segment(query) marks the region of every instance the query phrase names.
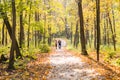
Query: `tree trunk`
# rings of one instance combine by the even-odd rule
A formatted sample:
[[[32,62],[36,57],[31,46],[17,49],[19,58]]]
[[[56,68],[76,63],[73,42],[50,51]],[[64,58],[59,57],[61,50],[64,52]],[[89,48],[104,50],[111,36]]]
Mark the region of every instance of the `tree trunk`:
[[[109,13],[108,14],[108,18],[110,26],[110,28],[112,33],[112,37],[114,49],[116,52],[116,48],[115,37],[114,31],[112,27],[112,24]]]
[[[109,33],[110,35],[109,30],[109,21],[106,17],[106,22],[107,34],[106,32],[107,38],[107,43],[109,47],[110,42]]]
[[[39,39],[38,41],[39,37],[39,32],[36,28],[35,26],[35,47],[37,47],[37,41],[39,44]],[[35,21],[38,22],[39,22],[39,12],[37,11],[35,11]]]
[[[69,38],[68,27],[68,22],[66,16],[65,19],[65,35],[68,40]]]
[[[7,33],[7,29],[6,32],[5,41],[5,45],[9,44],[8,43]],[[17,51],[16,52],[17,54]]]
[[[78,24],[78,20],[76,24],[76,29],[74,39],[74,47],[76,47],[77,49],[79,42],[79,37]]]
[[[46,34],[45,36],[46,32],[46,28],[45,30],[46,26],[46,14],[44,14],[44,28],[43,39],[43,43],[45,44],[46,43],[45,38],[46,40]]]
[[[2,33],[2,45],[4,45],[5,39],[5,35],[4,37],[5,31],[4,33],[5,29],[5,25],[3,21]]]
[[[94,35],[93,31],[94,33],[94,28],[93,26],[90,32],[91,34],[90,43],[91,47],[90,48],[92,47],[92,43]]]
[[[23,12],[21,10],[20,15],[20,39],[19,37],[20,41],[19,39],[20,48],[22,48],[22,46],[24,43],[24,33],[23,20]]]
[[[37,31],[35,26],[35,34],[34,32],[35,36],[34,34],[35,38],[35,48],[37,45]]]
[[[90,38],[90,32],[87,28],[85,32],[86,32],[86,46],[89,42],[90,49],[91,47],[91,38],[90,40],[91,36]]]
[[[38,39],[38,43],[39,45],[41,40],[40,39],[41,34],[40,36],[40,31],[38,31],[38,36],[37,37]]]
[[[100,43],[100,0],[96,0],[96,14],[97,18],[96,16],[97,26],[97,61],[99,61],[99,55]]]
[[[103,38],[103,44],[106,45],[107,41],[106,43],[107,39],[107,30],[106,25],[107,27],[106,22],[107,22],[105,18],[105,13],[104,16],[104,24],[103,35],[104,33]]]
[[[42,34],[39,30],[39,44],[42,40]]]
[[[29,18],[28,31],[27,43],[28,41],[27,45],[28,49],[30,45],[30,40],[29,42],[30,36],[30,25],[31,17],[31,13],[29,13]],[[31,10],[31,2],[30,4],[30,12]]]
[[[46,26],[46,13],[44,11],[44,27],[43,40],[44,45],[46,43],[45,39],[46,41],[46,34],[45,36],[46,32],[46,28],[45,30]],[[44,0],[44,6],[46,6],[47,5],[46,0]],[[43,9],[46,10],[46,7]]]
[[[8,20],[7,16],[5,16],[4,21],[6,26],[11,39],[12,41],[12,31],[11,26]],[[16,58],[20,58],[18,57],[22,58],[22,56],[20,52],[17,40],[15,38],[15,42],[16,46],[15,48],[16,52]]]
[[[72,29],[73,25],[71,22],[71,45],[73,42],[73,38],[72,40],[73,36],[73,31],[72,33],[73,27]]]
[[[88,55],[87,51],[86,50],[85,38],[84,27],[83,13],[82,6],[82,0],[80,0],[78,3],[78,8],[80,21],[80,34],[81,46],[82,54],[84,55]]]
[[[96,36],[97,32],[96,25],[96,21],[94,17],[94,49],[96,49]]]
[[[15,4],[15,0],[12,0],[12,15],[13,13],[12,18],[13,22],[12,20],[12,27],[13,25],[12,30],[12,43],[10,53],[9,64],[8,69],[14,69],[14,55],[15,51],[14,51],[16,46],[14,45],[16,45],[15,42],[16,37],[15,39],[16,35],[15,37],[16,24],[16,13]]]
[[[115,21],[114,10],[112,9],[113,20],[113,24],[114,36],[115,40],[114,38],[114,49],[116,52],[116,26]]]
[[[48,27],[49,36],[48,39],[48,43],[51,47],[51,27]]]

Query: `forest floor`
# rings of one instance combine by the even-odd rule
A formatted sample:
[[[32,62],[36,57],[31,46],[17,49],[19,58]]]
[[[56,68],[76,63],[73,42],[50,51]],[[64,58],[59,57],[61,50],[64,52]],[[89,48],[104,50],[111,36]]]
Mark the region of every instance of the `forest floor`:
[[[39,53],[35,56],[37,56],[37,59],[29,60],[27,59],[30,59],[26,57],[22,60],[21,61],[20,59],[21,63],[17,68],[16,66],[16,69],[11,71],[7,71],[7,67],[8,65],[7,63],[3,64],[1,62],[0,67],[0,80],[46,80],[46,77],[49,72],[51,68],[48,57],[49,57],[49,53]]]
[[[117,70],[115,71],[107,65],[104,64],[99,62],[99,63],[95,61],[92,57],[88,56],[84,56],[80,54],[78,54],[72,51],[68,50],[64,47],[61,48],[63,49],[58,49],[52,48],[52,51],[49,53],[39,53],[36,55],[38,59],[27,61],[25,57],[23,60],[21,60],[20,59],[21,63],[26,64],[25,66],[21,65],[19,65],[19,67],[17,69],[10,72],[9,72],[6,70],[7,64],[0,64],[0,80],[120,80],[120,74],[117,73]],[[119,69],[118,70],[119,72]]]
[[[79,52],[79,54],[76,52],[69,50],[67,50],[65,51],[75,56],[76,57],[81,59],[81,62],[84,62],[87,66],[88,69],[92,69],[96,72],[95,73],[99,74],[99,78],[98,76],[94,76],[97,78],[89,79],[87,80],[120,80],[120,71],[119,67],[115,66],[109,64],[104,62],[102,58],[104,56],[100,56],[101,58],[99,59],[102,59],[98,62],[95,60],[96,56],[95,55],[97,54],[93,53],[89,53],[91,54],[88,56],[81,55]],[[82,79],[85,80],[87,79]],[[79,80],[78,78],[77,80]],[[82,80],[81,78],[80,80]]]

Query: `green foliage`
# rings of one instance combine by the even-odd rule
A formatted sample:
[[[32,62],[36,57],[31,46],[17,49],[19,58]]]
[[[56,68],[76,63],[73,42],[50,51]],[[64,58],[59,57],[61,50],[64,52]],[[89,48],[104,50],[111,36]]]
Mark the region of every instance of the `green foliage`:
[[[111,52],[113,48],[113,46],[111,45],[107,46],[109,45],[104,46],[106,45],[101,45],[101,51],[107,52]]]
[[[110,58],[110,59],[114,57],[116,54],[116,52],[109,52],[108,54],[108,58]]]
[[[120,67],[120,58],[116,60],[116,62]]]
[[[111,62],[110,58],[111,60],[116,54],[116,52],[110,52],[106,54],[105,55],[104,61],[110,63]]]
[[[23,68],[23,70],[26,66],[26,64],[32,60],[36,60],[37,58],[36,54],[41,51],[39,50],[40,49],[36,47],[36,48],[32,45],[30,45],[29,49],[25,47],[24,46],[21,50],[23,57],[23,59],[22,60],[18,59],[15,59],[15,63],[14,64],[15,68]],[[32,43],[31,42],[31,44],[32,44]]]
[[[48,44],[40,44],[39,47],[41,53],[46,53],[50,52],[50,48]]]
[[[24,57],[31,59],[36,59],[36,55],[35,55],[38,51],[38,49],[33,48],[29,49],[29,50],[25,48],[26,49],[22,50],[22,53]]]
[[[17,59],[16,60],[14,64],[15,68],[25,68],[26,64],[27,61],[28,63],[28,59],[26,58],[25,60],[21,60]],[[25,63],[25,61],[26,61],[26,62]]]
[[[27,58],[31,60],[32,59],[36,59],[37,58],[36,55],[39,51],[40,52],[39,48],[38,47],[34,47],[34,43],[31,42],[31,45],[29,46],[29,50],[25,45],[22,49],[21,47],[21,52],[23,56],[23,57]]]
[[[7,54],[9,50],[10,47],[8,46],[3,46],[1,47],[0,48],[0,54]]]
[[[39,30],[42,35],[44,31],[43,25],[44,27],[44,21],[42,19],[40,22],[36,22],[31,24],[31,26],[37,30]]]

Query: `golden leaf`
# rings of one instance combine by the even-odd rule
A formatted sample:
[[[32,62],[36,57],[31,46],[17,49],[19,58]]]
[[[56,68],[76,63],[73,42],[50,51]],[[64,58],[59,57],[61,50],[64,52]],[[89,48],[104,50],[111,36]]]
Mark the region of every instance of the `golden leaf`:
[[[29,72],[26,71],[25,74],[27,77],[29,74]]]
[[[42,80],[47,80],[45,76],[44,77],[43,75]]]

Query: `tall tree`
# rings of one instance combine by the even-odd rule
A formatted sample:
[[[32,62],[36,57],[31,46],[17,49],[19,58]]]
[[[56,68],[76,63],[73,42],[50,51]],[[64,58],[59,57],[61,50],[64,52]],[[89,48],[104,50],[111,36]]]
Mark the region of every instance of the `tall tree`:
[[[99,55],[100,43],[100,0],[96,0],[96,15],[97,27],[96,25],[97,29],[96,27],[97,31],[97,61],[99,61]]]
[[[46,11],[44,13],[44,28],[43,39],[43,43],[46,43],[46,30],[45,27],[46,29],[47,20],[47,16]],[[45,11],[46,9],[47,1],[45,0],[44,1],[44,9]]]
[[[27,41],[28,43],[27,44],[28,49],[30,45],[29,38],[30,40],[30,28],[31,18],[31,14],[30,12],[29,14],[29,18],[28,22],[29,20],[28,25],[28,32]],[[31,13],[31,3],[32,4],[30,0],[29,4],[30,2],[29,6],[30,10]]]
[[[51,45],[51,35],[52,37],[51,32],[51,27],[48,26],[48,31],[49,35],[48,40],[48,44]]]
[[[14,55],[15,51],[14,51],[16,46],[14,45],[16,45],[15,42],[16,38],[15,40],[16,35],[15,37],[16,24],[16,11],[15,4],[15,0],[11,0],[12,4],[12,27],[13,25],[12,30],[12,41],[10,53],[9,64],[8,69],[14,69]]]
[[[112,10],[113,20],[113,32],[114,30],[113,35],[114,36],[113,39],[114,49],[116,52],[116,27],[115,16],[114,11],[112,6]]]
[[[86,41],[85,39],[84,26],[83,11],[82,8],[82,0],[79,0],[78,3],[78,9],[80,21],[80,34],[81,46],[82,54],[84,55],[88,55],[86,48],[85,40]]]
[[[79,32],[78,28],[79,30],[78,25],[78,20],[76,24],[76,29],[74,37],[74,47],[76,47],[77,49],[79,42]]]
[[[5,39],[5,25],[3,21],[2,33],[2,45],[4,45]]]
[[[107,43],[109,47],[110,41],[110,36],[109,25],[109,21],[107,17],[106,20],[106,26],[107,30],[106,34],[107,38]]]
[[[73,25],[71,21],[71,34],[70,32],[71,43],[72,45],[73,39],[73,30],[72,32],[73,28]]]
[[[116,47],[115,34],[112,26],[112,22],[109,14],[108,12],[108,18],[110,26],[110,29],[112,33],[112,37],[114,48],[115,52],[116,51]]]
[[[20,10],[20,34],[19,43],[21,49],[22,47],[23,42],[24,44],[24,33],[23,20],[23,10]],[[22,5],[22,0],[20,1],[20,5]]]
[[[106,23],[107,23],[106,19],[105,15],[106,16],[104,13],[104,23],[103,34],[104,34],[103,37],[103,44],[106,45],[107,41],[107,27]]]
[[[94,16],[94,49],[96,49],[96,36],[97,32],[96,25],[96,20]]]
[[[8,37],[7,39],[8,35],[7,37],[8,33],[6,29],[5,36],[5,45],[9,44],[8,43]],[[17,54],[17,49],[16,52]],[[17,47],[17,44],[16,45]],[[19,56],[18,55],[18,57],[19,57]]]

